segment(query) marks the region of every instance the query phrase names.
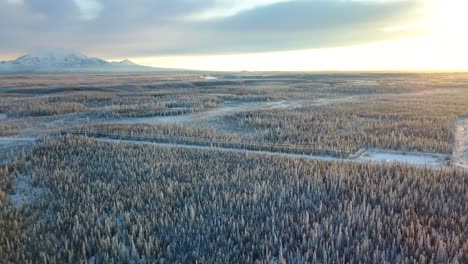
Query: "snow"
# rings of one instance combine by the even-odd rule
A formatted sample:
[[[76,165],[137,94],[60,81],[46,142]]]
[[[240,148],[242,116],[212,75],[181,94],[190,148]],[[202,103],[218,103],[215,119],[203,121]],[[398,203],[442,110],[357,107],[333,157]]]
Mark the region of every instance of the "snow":
[[[15,148],[20,147],[31,145],[36,141],[36,138],[30,137],[0,137],[0,162],[2,156],[7,155],[10,151],[10,150]]]
[[[267,155],[307,159],[310,160],[333,161],[338,162],[370,163],[379,164],[383,163],[390,164],[404,164],[419,167],[424,167],[438,169],[442,168],[445,169],[450,169],[446,162],[450,157],[446,155],[414,152],[403,152],[387,150],[374,149],[368,150],[364,152],[356,158],[340,158],[328,156],[296,154],[277,152],[248,150],[243,149],[216,147],[193,145],[177,144],[161,143],[132,140],[123,140],[107,138],[96,138],[96,140],[101,142],[116,143],[141,144],[148,144],[161,147],[180,148],[199,150],[214,150],[235,153],[262,154],[267,154]]]
[[[289,109],[302,107],[305,103],[301,100],[284,100],[280,101],[275,101],[271,102],[267,101],[256,102],[236,101],[225,101],[216,108],[208,109],[207,111],[171,116],[160,116],[150,117],[134,118],[110,119],[109,122],[123,124],[142,124],[165,123],[178,123],[199,122],[203,120],[213,119],[219,117],[226,116],[242,112],[261,110],[284,109]]]
[[[376,86],[380,84],[375,80],[368,80],[362,79],[360,80],[351,80],[347,81],[347,85],[355,85],[372,86]]]
[[[455,167],[468,169],[468,117],[462,117],[457,120],[456,127],[456,139],[453,157],[447,155],[428,153],[395,151],[380,149],[374,149],[364,150],[349,158],[343,159],[324,156],[299,155],[295,154],[245,150],[241,149],[219,148],[214,148],[218,150],[233,152],[266,153],[273,155],[279,155],[289,157],[294,157],[318,160],[370,163],[400,163],[420,167],[443,168],[449,168],[450,159],[452,159],[452,163]],[[259,102],[245,101],[225,101],[216,108],[208,109],[207,111],[174,116],[135,118],[111,119],[97,119],[92,121],[102,123],[113,123],[134,124],[145,123],[149,124],[154,123],[172,123],[209,124],[219,121],[219,117],[247,111],[300,108],[306,105],[320,105],[351,101],[355,100],[357,96],[348,96],[350,97],[324,98],[309,101],[299,100],[263,101]],[[36,137],[0,137],[0,162],[8,156],[11,150],[21,147],[30,146],[36,141]],[[152,144],[160,146],[181,147],[186,148],[206,150],[212,150],[212,147],[202,146],[170,144],[166,144],[136,141],[120,141],[122,142],[133,143]],[[0,113],[0,119],[5,117]],[[107,139],[109,141],[117,141],[113,139]],[[53,122],[51,126],[58,125]],[[106,139],[99,139],[102,141]]]
[[[14,193],[11,196],[11,203],[17,208],[18,208],[25,204],[30,204],[42,194],[43,190],[40,188],[33,186],[31,177],[26,175],[19,174],[16,178],[13,189]]]
[[[3,62],[0,66],[0,72],[32,72],[36,71],[57,72],[66,72],[99,71],[137,71],[151,69],[133,63],[129,60],[125,60],[120,62],[109,62],[98,58],[88,57],[75,50],[65,49],[42,49],[20,57],[13,61]]]
[[[218,77],[212,76],[200,76],[201,79],[208,80],[214,80],[218,79]]]
[[[106,61],[94,58],[89,58],[82,54],[74,51],[68,50],[48,50],[35,53],[28,54],[17,59],[15,62],[17,64],[28,67],[41,68],[46,68],[75,67],[80,68],[86,66],[92,65],[94,66],[108,64]]]
[[[195,122],[198,123],[205,120],[212,120],[219,117],[227,116],[243,112],[272,110],[279,109],[294,109],[306,106],[321,106],[335,103],[352,101],[358,98],[358,96],[347,96],[349,97],[323,98],[308,101],[304,100],[289,100],[289,99],[277,101],[226,101],[214,108],[212,108],[202,112],[190,113],[181,115],[169,116],[140,117],[132,118],[109,119],[105,122],[121,124],[144,124],[167,123],[191,123]]]
[[[446,167],[447,165],[448,156],[439,154],[422,153],[416,152],[408,152],[396,151],[377,149],[372,149],[366,151],[356,159],[363,162],[382,163],[401,163],[421,167],[434,167],[432,168]]]
[[[111,62],[112,64],[122,66],[137,66],[137,64],[136,64],[131,61],[127,59],[120,61],[115,61]]]
[[[191,107],[180,106],[176,106],[174,107],[168,107],[169,109],[174,110],[191,110]]]
[[[36,141],[36,138],[34,137],[0,137],[0,144],[6,145],[7,144],[15,143],[20,142],[32,142]]]
[[[314,160],[337,161],[346,161],[346,159],[337,158],[329,156],[320,156],[300,154],[296,154],[277,152],[264,151],[260,151],[241,149],[233,148],[215,147],[196,145],[180,144],[164,143],[160,143],[144,141],[130,140],[126,140],[107,138],[95,138],[95,140],[100,142],[115,143],[140,144],[152,145],[161,147],[174,148],[182,148],[198,150],[214,150],[226,152],[241,153],[260,154],[264,154],[276,156],[291,157],[298,158],[302,158]]]
[[[30,137],[0,137],[0,164],[11,162],[14,156],[12,153],[21,148],[31,146],[36,140],[36,138]]]
[[[362,96],[360,95],[353,95],[351,96],[342,97],[330,98],[320,98],[313,101],[312,105],[321,106],[339,103],[344,103],[351,102],[359,100]]]
[[[455,166],[468,170],[468,117],[459,117],[456,122],[455,139],[455,144],[453,154],[453,162]]]

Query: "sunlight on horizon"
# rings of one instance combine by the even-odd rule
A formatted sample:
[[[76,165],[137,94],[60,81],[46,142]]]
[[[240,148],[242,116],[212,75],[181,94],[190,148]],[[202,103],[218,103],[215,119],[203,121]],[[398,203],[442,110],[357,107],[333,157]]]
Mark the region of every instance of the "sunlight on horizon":
[[[468,45],[468,36],[463,33],[468,22],[468,18],[464,13],[468,8],[468,2],[462,0],[444,1],[440,0],[433,3],[429,6],[435,14],[429,21],[415,21],[411,24],[393,27],[389,30],[405,30],[416,27],[429,29],[431,33],[424,36],[417,36],[405,39],[386,41],[354,46],[289,51],[222,55],[179,55],[173,56],[167,55],[159,56],[139,57],[131,58],[134,62],[145,65],[157,67],[188,69],[230,71],[310,71],[385,70],[405,71],[410,70],[468,70],[468,53],[466,49]]]

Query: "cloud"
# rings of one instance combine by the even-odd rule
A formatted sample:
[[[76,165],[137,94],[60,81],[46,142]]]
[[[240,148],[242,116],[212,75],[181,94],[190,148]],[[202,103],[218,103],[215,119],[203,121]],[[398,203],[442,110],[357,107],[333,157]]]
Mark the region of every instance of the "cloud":
[[[404,25],[421,16],[421,1],[392,1],[366,0],[356,1],[332,0],[328,1],[318,0],[179,0],[114,0],[110,1],[98,0],[22,0],[23,4],[12,4],[10,0],[0,0],[0,50],[6,53],[21,53],[41,47],[58,46],[77,49],[94,56],[113,57],[165,54],[228,53],[285,50],[341,46],[405,37],[400,32],[383,29],[399,25],[396,21]],[[413,34],[418,33],[410,30],[404,34]]]
[[[20,5],[24,4],[23,0],[7,0],[7,3],[14,5]]]
[[[100,2],[96,0],[74,0],[75,4],[77,5],[81,12],[84,20],[92,20],[97,18],[102,10],[102,6]]]
[[[246,11],[261,7],[284,2],[289,2],[292,0],[220,0],[216,6],[207,9],[200,12],[189,15],[183,18],[184,20],[191,21],[198,21],[209,20],[227,17],[233,16]]]
[[[395,25],[395,21],[406,21],[414,17],[418,6],[410,2],[399,2],[380,4],[367,2],[335,1],[295,1],[272,5],[247,11],[232,17],[197,24],[202,36],[212,40],[214,48],[220,51],[238,50],[243,51],[265,51],[323,47],[350,45],[385,39],[392,39],[402,36],[382,29]],[[407,32],[411,34],[416,32]]]

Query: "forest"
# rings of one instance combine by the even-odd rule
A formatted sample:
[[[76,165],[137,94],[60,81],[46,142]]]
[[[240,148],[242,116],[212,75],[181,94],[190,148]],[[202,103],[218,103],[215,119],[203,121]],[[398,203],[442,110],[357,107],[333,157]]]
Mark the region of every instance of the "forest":
[[[468,173],[467,166],[468,140],[468,74],[273,74],[218,75],[214,80],[201,79],[197,74],[97,75],[46,75],[0,76],[0,263],[468,263]],[[375,149],[385,154],[385,162],[362,158]],[[441,166],[428,166],[426,161],[431,155],[441,157]],[[424,162],[416,166],[408,160],[417,156]],[[408,162],[391,160],[396,154],[406,158]]]
[[[10,260],[24,263],[38,259],[44,262],[59,262],[65,260],[70,263],[86,260],[101,263],[150,263],[156,260],[160,262],[235,262],[240,259],[249,262],[310,262],[423,263],[427,262],[448,263],[463,263],[468,262],[466,173],[455,171],[439,171],[413,168],[406,166],[381,166],[309,161],[258,155],[238,155],[209,151],[193,151],[137,145],[103,143],[80,137],[68,137],[43,141],[21,165],[2,168],[2,188],[8,189],[16,173],[30,174],[34,183],[47,191],[33,206],[3,210],[2,215],[0,253]]]

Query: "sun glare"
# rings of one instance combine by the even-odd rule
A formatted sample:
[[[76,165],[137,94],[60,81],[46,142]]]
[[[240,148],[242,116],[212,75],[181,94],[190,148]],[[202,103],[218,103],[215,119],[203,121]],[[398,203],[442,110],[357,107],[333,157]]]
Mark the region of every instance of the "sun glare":
[[[323,71],[336,70],[341,71],[368,70],[383,71],[387,70],[402,71],[412,71],[416,70],[431,71],[451,71],[468,70],[468,35],[465,28],[468,24],[468,17],[465,13],[468,8],[468,1],[462,0],[441,0],[431,2],[427,5],[432,15],[431,19],[422,21],[415,21],[382,30],[388,30],[401,31],[420,28],[424,28],[427,34],[396,40],[391,40],[355,46],[276,52],[236,54],[224,55],[195,55],[165,56],[134,58],[137,63],[153,66],[208,70],[233,71],[247,70],[252,71]]]

